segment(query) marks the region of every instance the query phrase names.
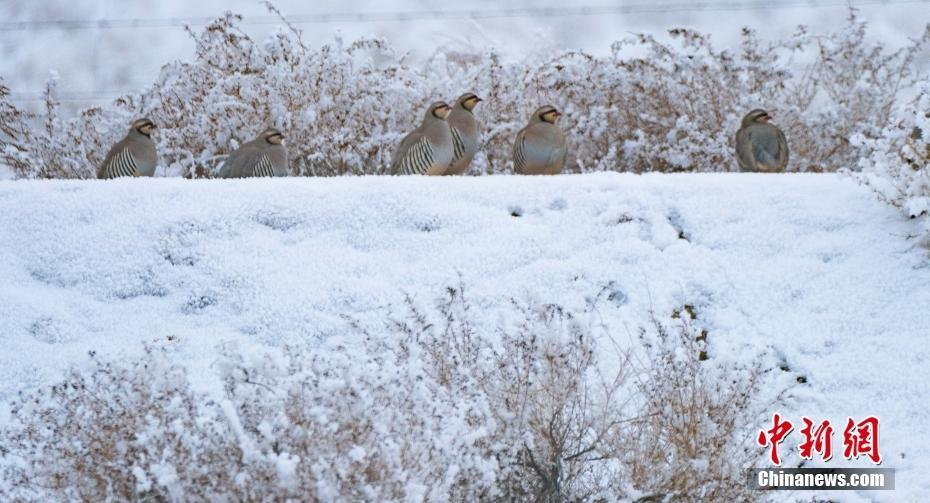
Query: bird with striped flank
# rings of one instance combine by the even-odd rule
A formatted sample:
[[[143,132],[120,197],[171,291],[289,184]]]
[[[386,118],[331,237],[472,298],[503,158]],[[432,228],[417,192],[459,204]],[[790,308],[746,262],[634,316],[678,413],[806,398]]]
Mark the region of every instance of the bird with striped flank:
[[[469,92],[464,94],[457,99],[445,121],[449,124],[453,139],[453,159],[450,167],[446,170],[445,175],[459,175],[466,172],[479,147],[479,133],[477,121],[472,110],[483,100],[473,93]]]
[[[428,175],[433,176],[445,174],[453,160],[453,136],[446,119],[452,109],[445,102],[439,101],[430,105],[420,126],[403,138],[392,159],[391,173],[395,175]]]
[[[785,135],[779,128],[770,122],[771,117],[769,113],[761,109],[753,109],[742,119],[741,128],[735,136],[737,162],[741,171],[746,172],[766,172],[771,173],[784,171],[789,157],[789,149]]]
[[[560,173],[565,164],[567,153],[567,144],[563,131],[555,124],[562,115],[556,108],[550,105],[546,105],[539,108],[534,112],[528,125],[518,132],[513,149],[514,171],[519,174],[532,175],[552,175]]]
[[[238,149],[231,153],[221,167],[217,177],[222,178],[279,177],[288,176],[288,154],[285,146],[283,133],[276,128],[270,127],[263,131],[254,139],[242,145]]]
[[[151,137],[152,131],[157,127],[150,119],[142,118],[133,122],[127,135],[113,146],[98,169],[97,175],[98,179],[109,179],[123,177],[152,176],[155,171],[158,159],[155,144]]]

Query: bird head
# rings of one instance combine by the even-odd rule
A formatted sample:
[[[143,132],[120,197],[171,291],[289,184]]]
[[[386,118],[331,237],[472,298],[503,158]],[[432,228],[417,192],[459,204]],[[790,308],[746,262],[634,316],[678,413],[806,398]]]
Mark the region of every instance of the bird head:
[[[558,121],[562,114],[553,106],[549,105],[545,105],[537,109],[534,113],[531,122],[545,122],[554,124]]]
[[[136,119],[132,124],[131,129],[147,137],[151,137],[152,130],[156,128],[155,124],[150,119],[146,118]]]
[[[264,140],[268,143],[274,145],[279,145],[283,144],[285,138],[281,132],[277,128],[269,127],[262,132],[259,137]]]
[[[441,120],[445,120],[451,109],[448,104],[442,101],[432,103],[428,109],[427,116],[431,116],[437,118]]]
[[[474,93],[468,92],[459,97],[456,101],[457,104],[466,110],[471,111],[476,107],[479,102],[484,101]]]
[[[771,118],[768,112],[762,109],[754,109],[745,116],[742,121],[742,126],[745,127],[752,124],[757,123],[767,123]]]

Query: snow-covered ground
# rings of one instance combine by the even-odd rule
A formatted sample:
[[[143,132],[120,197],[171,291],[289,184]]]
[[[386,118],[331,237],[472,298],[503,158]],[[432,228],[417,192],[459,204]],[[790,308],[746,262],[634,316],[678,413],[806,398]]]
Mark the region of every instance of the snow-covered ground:
[[[83,364],[90,349],[107,357],[141,352],[143,342],[174,345],[176,358],[191,365],[201,387],[212,388],[212,355],[218,342],[232,340],[247,348],[337,337],[346,331],[345,316],[363,320],[402,302],[405,293],[425,303],[441,294],[444,286],[463,284],[476,310],[478,327],[493,327],[512,297],[559,304],[581,312],[604,287],[612,294],[598,312],[611,332],[625,334],[646,323],[649,310],[666,314],[686,303],[695,304],[710,333],[711,357],[740,359],[772,347],[796,373],[808,378],[791,403],[777,409],[797,423],[801,414],[844,424],[846,417],[880,416],[883,466],[897,469],[895,492],[833,493],[829,497],[848,501],[918,501],[930,491],[930,343],[930,257],[907,238],[914,225],[849,178],[840,175],[658,174],[599,174],[549,177],[275,179],[234,181],[155,179],[100,181],[1,181],[0,192],[0,400],[59,378],[66,367]],[[787,500],[811,495],[782,493]],[[851,466],[871,466],[862,459]]]

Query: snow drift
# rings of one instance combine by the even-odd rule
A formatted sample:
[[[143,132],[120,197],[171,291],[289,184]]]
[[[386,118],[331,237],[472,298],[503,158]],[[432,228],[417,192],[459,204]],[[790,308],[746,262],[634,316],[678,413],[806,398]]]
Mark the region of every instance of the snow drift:
[[[470,322],[475,332],[490,333],[516,317],[513,300],[524,306],[557,305],[595,320],[604,345],[634,346],[639,329],[649,326],[651,313],[672,313],[688,304],[699,312],[696,323],[709,333],[706,357],[712,361],[747,362],[766,352],[778,383],[806,380],[775,407],[784,414],[842,420],[874,414],[882,418],[882,450],[888,466],[898,469],[895,500],[914,498],[930,489],[922,475],[930,471],[927,424],[926,306],[930,305],[930,274],[925,250],[906,240],[917,225],[876,200],[869,190],[840,175],[596,175],[549,177],[287,179],[227,181],[164,179],[106,181],[2,182],[0,194],[0,400],[59,380],[68,367],[88,365],[88,350],[103,359],[141,356],[145,344],[170,347],[169,360],[187,369],[192,388],[209,395],[221,392],[218,345],[232,343],[247,353],[288,346],[312,347],[321,352],[355,347],[347,326],[374,326],[404,310],[408,300],[429,304],[449,286],[465,285],[470,301]],[[288,474],[293,460],[283,459],[279,468]],[[751,435],[742,444],[754,450]],[[602,364],[617,364],[606,354]]]

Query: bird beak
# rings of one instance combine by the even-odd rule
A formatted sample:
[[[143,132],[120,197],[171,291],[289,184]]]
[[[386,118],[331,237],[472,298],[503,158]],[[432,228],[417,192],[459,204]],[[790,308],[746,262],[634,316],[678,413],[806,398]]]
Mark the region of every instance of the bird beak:
[[[479,97],[475,97],[474,100],[477,102],[481,102],[484,100]]]

